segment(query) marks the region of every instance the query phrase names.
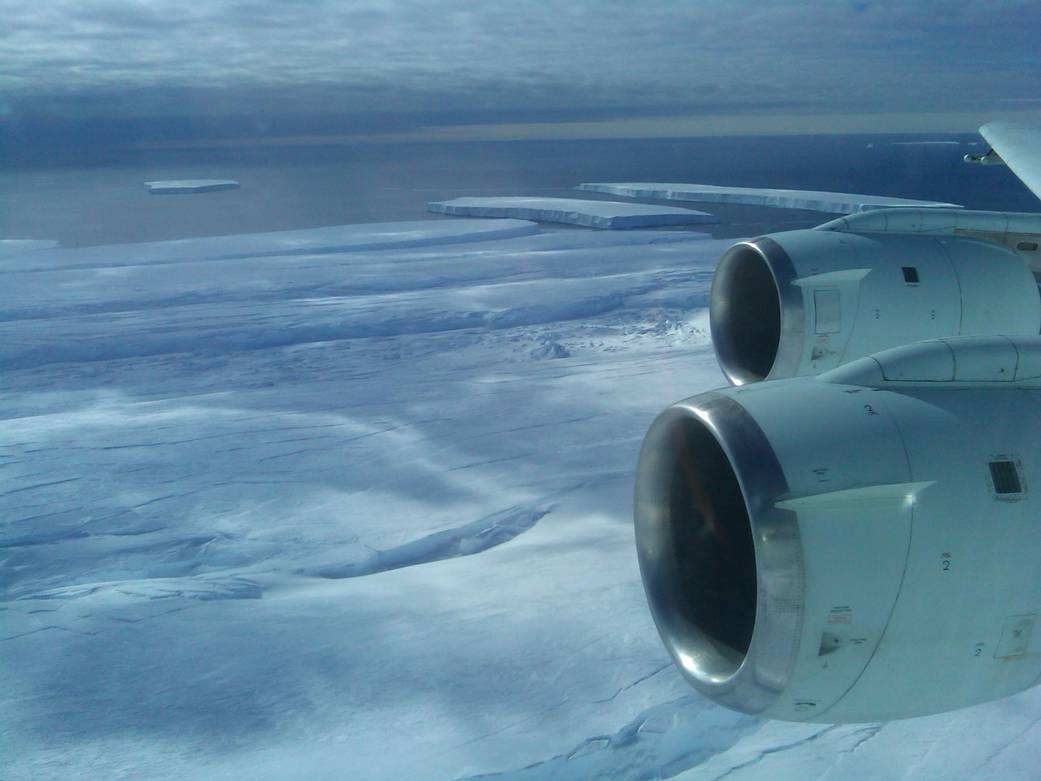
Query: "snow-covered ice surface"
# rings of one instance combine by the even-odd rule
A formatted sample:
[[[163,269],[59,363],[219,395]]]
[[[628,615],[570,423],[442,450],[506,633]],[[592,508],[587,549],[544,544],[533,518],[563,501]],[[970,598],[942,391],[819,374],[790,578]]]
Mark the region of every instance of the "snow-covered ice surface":
[[[958,204],[891,197],[820,191],[751,188],[682,183],[639,183],[584,183],[576,187],[577,190],[636,198],[738,204],[818,211],[829,213],[854,213],[888,207],[959,208]]]
[[[428,203],[428,211],[456,216],[510,218],[576,225],[601,229],[628,229],[719,222],[715,216],[704,212],[682,208],[604,201],[543,197],[494,196],[490,197],[462,197],[447,201]]]
[[[261,257],[353,252],[415,246],[428,246],[532,235],[539,232],[538,226],[527,220],[466,220],[422,221],[333,226],[320,228],[139,243],[77,249],[58,249],[28,253],[18,259],[15,267],[0,266],[0,272],[14,268],[20,271],[71,268],[107,268],[182,263],[188,261],[238,260]]]
[[[237,189],[240,185],[238,181],[232,180],[188,179],[184,180],[169,180],[144,182],[151,194],[186,194],[208,192],[222,190]]]
[[[411,245],[360,250],[335,229],[296,232],[290,244],[254,236],[146,246],[34,251],[0,258],[0,547],[0,753],[3,778],[498,779],[1027,779],[1041,766],[1041,698],[1036,691],[962,712],[906,722],[833,728],[764,722],[717,707],[688,688],[667,659],[646,609],[635,558],[630,517],[631,478],[641,438],[658,410],[676,399],[723,384],[708,339],[706,305],[712,269],[725,244],[688,232],[565,232],[509,236],[525,224],[482,222],[489,233],[443,233],[455,221],[401,227]],[[386,225],[353,228],[348,233],[396,234]]]

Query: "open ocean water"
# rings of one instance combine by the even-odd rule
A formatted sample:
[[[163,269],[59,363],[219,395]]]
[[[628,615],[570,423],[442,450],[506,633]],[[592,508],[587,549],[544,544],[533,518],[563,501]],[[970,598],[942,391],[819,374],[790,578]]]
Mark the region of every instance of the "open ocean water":
[[[662,181],[828,190],[950,201],[981,210],[1039,211],[1039,201],[1005,168],[965,164],[962,155],[987,149],[976,135],[887,136],[818,136],[442,143],[148,153],[130,153],[97,165],[15,168],[0,172],[0,238],[54,239],[67,247],[301,228],[338,224],[445,218],[426,212],[426,202],[468,195],[543,195],[597,198],[570,189],[582,181]],[[812,226],[828,219],[823,214],[713,204],[699,207],[720,215],[724,224],[711,230],[718,236],[746,236],[780,228]],[[159,196],[148,194],[143,181],[182,178],[232,178],[242,183],[239,190],[187,195]]]

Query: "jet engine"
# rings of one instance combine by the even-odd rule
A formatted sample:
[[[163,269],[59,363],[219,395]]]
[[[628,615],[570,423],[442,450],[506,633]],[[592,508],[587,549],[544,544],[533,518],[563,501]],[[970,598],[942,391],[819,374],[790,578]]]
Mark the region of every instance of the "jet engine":
[[[1009,223],[1016,217],[1036,231],[1039,216],[945,210],[923,217],[918,210],[893,210],[901,213],[855,215],[814,229],[777,233],[734,245],[723,255],[713,281],[710,303],[710,325],[718,362],[732,385],[819,373],[880,350],[917,340],[958,335],[1037,334],[1041,331],[1041,299],[1026,257],[1016,247],[1038,248],[1037,241],[1007,243]]]
[[[1041,456],[1041,336],[987,336],[930,340],[889,349],[820,374],[703,393],[671,406],[655,420],[644,442],[636,475],[635,522],[639,562],[652,614],[669,653],[690,683],[708,697],[731,708],[772,718],[831,723],[885,720],[940,712],[1008,695],[1036,684],[1041,676]],[[801,300],[803,333],[775,328],[781,348],[759,352],[759,334],[744,315],[724,312],[716,318],[742,336],[731,344],[738,382],[772,375],[779,357],[794,356],[785,366],[794,373],[813,369],[812,348],[822,322],[835,323],[831,343],[843,355],[939,322],[948,328],[986,327],[985,311],[1002,323],[1037,315],[1037,307],[1009,287],[1003,308],[996,299],[966,299],[967,287],[958,288],[958,259],[989,264],[1001,286],[1016,276],[1006,256],[964,243],[891,241],[799,233],[792,238],[739,245],[725,258],[721,286],[739,285],[765,308],[776,286],[782,303],[789,294]],[[849,249],[847,269],[823,264],[837,245]],[[900,269],[913,258],[920,287],[911,293]],[[870,321],[893,325],[876,338],[861,330]],[[838,305],[813,300],[820,290],[838,290]],[[821,274],[840,275],[827,284],[797,282]],[[798,352],[786,352],[787,337],[804,339]],[[792,259],[792,274],[779,274],[781,257]]]

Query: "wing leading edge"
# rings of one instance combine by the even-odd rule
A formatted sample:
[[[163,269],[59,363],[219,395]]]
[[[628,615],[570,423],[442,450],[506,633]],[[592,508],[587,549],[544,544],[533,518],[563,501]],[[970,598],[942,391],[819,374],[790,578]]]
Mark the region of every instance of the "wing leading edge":
[[[1028,127],[1002,122],[993,122],[982,126],[979,130],[981,134],[1018,178],[1037,196],[1041,199],[1041,128]]]

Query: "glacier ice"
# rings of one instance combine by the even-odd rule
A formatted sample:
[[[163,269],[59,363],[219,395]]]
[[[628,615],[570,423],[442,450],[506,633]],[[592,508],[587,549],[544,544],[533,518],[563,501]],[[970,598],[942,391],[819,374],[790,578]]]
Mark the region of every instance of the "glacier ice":
[[[308,229],[135,243],[83,248],[27,251],[33,247],[14,247],[6,256],[0,255],[0,261],[19,271],[34,270],[78,269],[170,264],[191,261],[229,260],[366,251],[407,247],[419,247],[525,236],[540,233],[534,222],[519,220],[488,220],[472,219],[453,221],[421,221],[341,225]]]
[[[847,214],[889,207],[912,207],[961,208],[956,204],[891,197],[820,191],[735,187],[685,183],[663,183],[629,182],[625,183],[583,183],[575,188],[582,191],[603,193],[635,198],[751,205]]]
[[[704,212],[681,208],[606,201],[545,197],[495,196],[491,197],[462,197],[447,201],[428,203],[428,210],[435,213],[459,216],[513,218],[576,225],[600,229],[626,229],[719,222],[716,217]]]

